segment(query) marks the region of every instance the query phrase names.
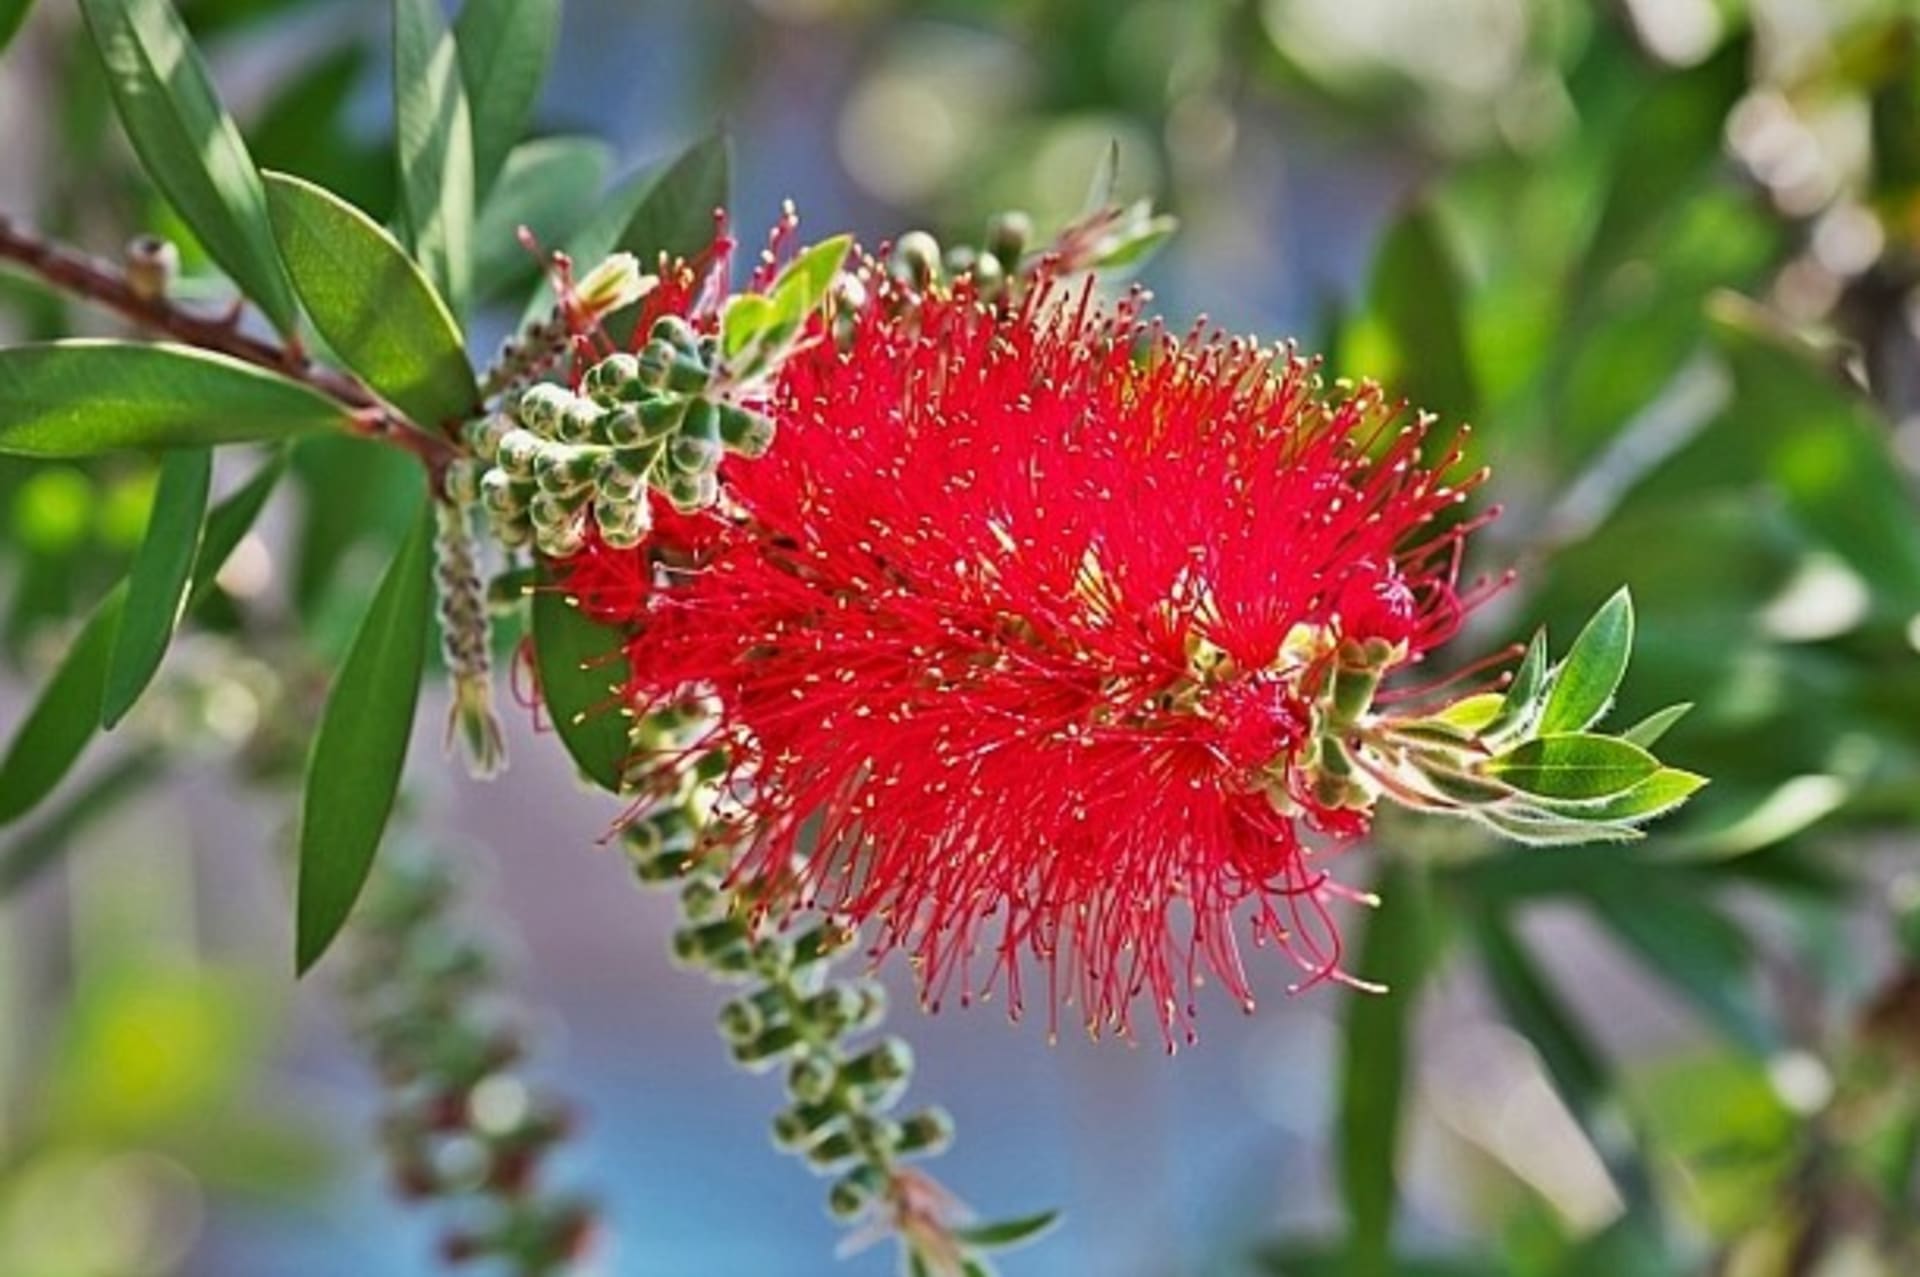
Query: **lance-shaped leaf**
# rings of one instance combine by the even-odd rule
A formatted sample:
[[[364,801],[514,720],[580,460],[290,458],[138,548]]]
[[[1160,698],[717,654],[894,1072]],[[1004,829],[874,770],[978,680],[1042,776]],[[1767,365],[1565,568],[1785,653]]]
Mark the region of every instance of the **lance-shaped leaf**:
[[[1425,884],[1396,861],[1383,874],[1378,888],[1382,903],[1368,921],[1354,968],[1360,976],[1388,986],[1383,996],[1357,992],[1349,997],[1341,1068],[1339,1110],[1339,1174],[1348,1220],[1348,1243],[1356,1272],[1387,1271],[1398,1192],[1397,1176],[1411,1028],[1419,1004],[1418,987],[1430,960]]]
[[[107,81],[124,127],[146,170],[211,256],[284,334],[295,331],[298,309],[278,259],[259,178],[237,126],[220,105],[204,64],[169,0],[82,0],[81,7],[107,73]]]
[[[310,432],[348,429],[352,414],[341,404],[300,383],[226,356],[178,345],[84,339],[12,347],[0,351],[0,452],[39,457],[81,457],[116,451],[283,439]]]
[[[1650,750],[1669,730],[1694,708],[1694,702],[1680,702],[1652,713],[1621,734],[1622,738]]]
[[[20,29],[32,7],[32,0],[0,0],[0,52],[3,52]]]
[[[17,732],[0,762],[0,826],[18,819],[50,793],[82,753],[98,729],[102,713],[106,673],[114,638],[126,602],[127,584],[123,581],[99,603]],[[212,588],[218,571],[254,521],[284,468],[284,459],[274,461],[208,515],[188,591],[189,609]]]
[[[1661,769],[1657,760],[1640,747],[1616,738],[1582,732],[1533,738],[1484,763],[1481,770],[1516,789],[1545,798],[1575,801],[1604,799],[1630,789]]]
[[[474,185],[475,197],[486,196],[527,126],[550,63],[559,30],[560,0],[466,0],[454,22],[459,64],[471,118]]]
[[[1391,342],[1396,370],[1388,380],[1395,390],[1423,408],[1460,420],[1476,413],[1478,398],[1463,324],[1464,296],[1461,271],[1432,212],[1422,206],[1407,213],[1388,230],[1375,262],[1370,297],[1371,316]]]
[[[1630,593],[1623,587],[1589,620],[1553,677],[1536,731],[1543,735],[1583,731],[1604,715],[1627,668],[1633,642],[1634,620]]]
[[[114,640],[104,691],[101,725],[111,729],[131,707],[156,673],[186,604],[208,504],[212,467],[211,451],[204,449],[179,449],[163,458],[147,532],[130,568],[128,598]]]
[[[317,185],[281,173],[267,174],[268,202],[285,261],[314,325],[339,357],[372,387],[417,422],[430,426],[465,417],[475,409],[479,395],[459,330],[445,304],[397,242],[366,215]]]
[[[652,271],[661,253],[690,259],[709,246],[715,231],[714,213],[727,205],[730,180],[730,147],[724,134],[715,134],[694,144],[667,164],[649,168],[622,184],[604,203],[599,213],[567,245],[567,251],[579,268],[585,271],[615,251],[631,252],[639,259],[643,270]],[[550,285],[543,284],[530,300],[524,319],[545,316],[555,301]],[[624,340],[630,333],[610,326],[616,341]]]
[[[400,201],[409,244],[415,256],[453,310],[462,311],[470,295],[472,239],[476,187],[469,104],[461,77],[459,53],[436,0],[393,0],[395,117]]]
[[[1536,632],[1528,646],[1500,707],[1482,729],[1483,735],[1490,739],[1498,739],[1524,731],[1538,714],[1548,671],[1548,642],[1546,630],[1542,629]]]
[[[520,227],[527,226],[539,243],[550,246],[567,242],[584,224],[598,198],[610,161],[610,149],[596,139],[567,137],[536,140],[515,148],[507,157],[494,188],[484,204],[475,227],[474,296],[482,300],[511,285],[524,282],[537,274],[540,264],[517,237]]]
[[[542,698],[558,736],[584,774],[608,791],[619,792],[625,764],[631,752],[629,725],[619,691],[627,673],[621,633],[588,617],[550,575],[543,574],[531,597],[531,626],[535,664]]]
[[[126,584],[122,581],[97,605],[16,733],[4,758],[0,758],[0,825],[8,824],[25,814],[50,793],[81,754],[99,727],[105,673],[113,639],[126,599]]]
[[[952,1230],[953,1237],[968,1245],[984,1249],[1007,1249],[1023,1245],[1037,1239],[1053,1228],[1060,1218],[1056,1209],[1001,1221],[958,1227]]]
[[[431,609],[431,511],[423,505],[422,513],[386,573],[356,633],[328,697],[310,755],[302,807],[299,852],[296,967],[303,974],[320,958],[345,923],[370,871],[400,783],[424,669]]]

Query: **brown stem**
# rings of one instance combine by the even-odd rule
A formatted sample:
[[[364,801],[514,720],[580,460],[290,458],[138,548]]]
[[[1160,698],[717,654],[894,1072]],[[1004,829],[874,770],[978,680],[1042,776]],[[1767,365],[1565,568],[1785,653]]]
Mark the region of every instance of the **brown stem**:
[[[241,332],[239,305],[219,317],[198,313],[135,286],[121,267],[46,240],[0,214],[0,262],[12,262],[47,285],[99,305],[148,330],[200,349],[220,353],[303,383],[351,409],[357,432],[399,446],[419,457],[437,479],[457,453],[448,439],[417,426],[351,374],[312,361],[295,340],[283,345]]]

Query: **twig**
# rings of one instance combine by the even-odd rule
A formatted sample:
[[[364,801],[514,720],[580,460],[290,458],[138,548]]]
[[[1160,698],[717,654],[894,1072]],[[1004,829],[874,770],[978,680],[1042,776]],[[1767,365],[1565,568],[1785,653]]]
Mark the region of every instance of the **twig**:
[[[197,348],[225,355],[301,382],[351,409],[356,429],[366,436],[390,442],[418,456],[436,478],[457,454],[452,442],[412,422],[351,374],[312,361],[295,340],[283,345],[241,332],[239,306],[222,316],[202,315],[133,285],[122,267],[46,240],[0,214],[0,262],[13,262],[47,285],[96,304],[148,330]]]

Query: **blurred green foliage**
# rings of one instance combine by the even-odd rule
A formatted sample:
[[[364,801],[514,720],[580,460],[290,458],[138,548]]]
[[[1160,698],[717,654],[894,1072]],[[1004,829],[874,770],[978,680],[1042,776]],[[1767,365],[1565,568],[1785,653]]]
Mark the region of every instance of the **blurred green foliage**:
[[[967,229],[1008,205],[1053,223],[1079,206],[1087,172],[1116,138],[1125,152],[1121,196],[1156,192],[1188,225],[1163,275],[1271,238],[1265,187],[1293,141],[1388,162],[1398,197],[1353,215],[1378,230],[1369,267],[1338,296],[1318,277],[1292,283],[1321,303],[1328,375],[1373,375],[1451,421],[1471,421],[1473,456],[1496,467],[1505,516],[1478,540],[1482,567],[1519,576],[1478,618],[1495,639],[1542,618],[1560,640],[1623,580],[1639,604],[1641,650],[1621,721],[1679,699],[1696,703],[1666,745],[1674,760],[1715,780],[1684,815],[1632,849],[1516,850],[1391,827],[1381,837],[1390,902],[1360,946],[1362,976],[1400,975],[1393,998],[1351,1004],[1339,1156],[1350,1226],[1345,1236],[1276,1239],[1260,1260],[1274,1274],[1468,1275],[1902,1273],[1920,1270],[1914,1159],[1920,1144],[1920,867],[1920,505],[1920,16],[1900,0],[1424,0],[759,0],[680,15],[704,41],[715,102],[743,104],[785,39],[831,42],[853,67],[832,122],[847,183],[904,225]],[[133,1191],[149,1156],[231,1092],[255,1052],[242,993],[217,976],[140,966],[77,981],[33,1137],[0,1157],[0,1271],[32,1271],[64,1211]],[[123,569],[139,538],[154,477],[143,465],[32,466],[0,458],[6,655],[30,667]],[[338,651],[418,495],[402,458],[363,443],[322,439],[295,448],[291,600],[315,648]],[[1438,1121],[1417,1047],[1424,998],[1450,996],[1439,971],[1460,971],[1520,1040],[1566,1122],[1551,1152],[1598,1168],[1570,1189],[1469,1114]],[[94,60],[57,13],[25,29],[58,72],[48,130],[61,157],[36,216],[62,233],[157,227],[182,244],[189,291],[209,264],[120,149]],[[325,184],[381,217],[395,209],[392,154],[353,118],[379,58],[353,31],[291,68],[242,121],[256,161]],[[1599,933],[1700,1028],[1689,1053],[1651,1058],[1620,1049],[1557,947],[1570,916]],[[1445,1131],[1475,1236],[1432,1253],[1395,1184],[1414,1123]],[[202,39],[243,43],[315,6],[277,0],[202,0],[182,7]],[[79,311],[18,281],[0,280],[1,312],[20,336],[75,332]],[[501,190],[534,172],[597,190],[604,154],[507,156]],[[561,243],[582,229],[580,201],[553,201],[541,237]],[[528,275],[490,244],[482,302]],[[244,603],[205,609],[214,629],[244,624]],[[1276,272],[1301,265],[1251,248],[1250,259]],[[177,1053],[145,1057],[136,1044],[164,1039]]]

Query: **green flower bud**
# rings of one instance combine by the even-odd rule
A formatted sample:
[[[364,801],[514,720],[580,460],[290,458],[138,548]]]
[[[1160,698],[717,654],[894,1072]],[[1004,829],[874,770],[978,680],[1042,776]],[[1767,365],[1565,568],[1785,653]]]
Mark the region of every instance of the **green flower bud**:
[[[526,504],[521,499],[516,481],[505,470],[494,468],[486,471],[481,477],[479,483],[479,500],[490,513],[497,515],[511,515],[523,512]]]
[[[679,355],[670,366],[666,384],[669,389],[686,394],[698,394],[707,388],[712,378],[712,371],[699,355]]]
[[[1031,218],[1022,211],[1007,211],[996,214],[988,220],[985,236],[985,247],[1006,269],[1016,269],[1032,241],[1034,230]]]
[[[681,352],[697,356],[702,352],[699,335],[687,320],[677,315],[664,315],[656,320],[649,334],[650,340],[665,342]]]
[[[929,232],[913,231],[902,236],[896,245],[892,257],[892,268],[895,274],[909,281],[917,288],[925,289],[940,277],[941,251],[937,240]]]
[[[643,438],[650,441],[662,440],[677,432],[688,408],[688,400],[678,395],[663,394],[640,403],[638,408],[642,426]]]
[[[643,387],[656,389],[664,386],[679,354],[669,342],[654,340],[648,342],[637,355],[636,369],[639,381]]]
[[[896,1037],[888,1037],[846,1062],[841,1069],[841,1077],[850,1085],[863,1086],[892,1083],[905,1080],[911,1073],[913,1060],[911,1048],[905,1041]]]
[[[513,477],[519,479],[532,479],[535,459],[545,445],[544,439],[527,429],[515,429],[506,433],[499,443],[496,453],[497,464]]]
[[[640,376],[638,360],[633,354],[621,352],[605,358],[587,371],[582,382],[582,390],[590,398],[603,406],[612,407],[624,398],[630,385],[638,386]]]
[[[862,1165],[852,1169],[835,1182],[828,1193],[828,1208],[834,1217],[841,1220],[850,1220],[857,1217],[887,1190],[886,1174],[881,1168],[871,1165]]]
[[[599,437],[599,423],[604,411],[590,400],[575,397],[567,406],[562,413],[557,426],[557,438],[563,442],[575,444],[594,442]]]
[[[669,460],[675,469],[691,474],[710,472],[719,464],[723,453],[719,407],[710,400],[697,399],[689,404],[678,437],[669,445]]]
[[[733,1052],[734,1061],[749,1067],[768,1066],[800,1044],[801,1038],[797,1030],[790,1024],[770,1025],[749,1041],[735,1044]]]
[[[819,1133],[843,1116],[838,1106],[828,1103],[796,1104],[796,1105],[777,1114],[773,1122],[773,1139],[779,1149],[790,1151],[799,1149],[815,1140]]]
[[[711,473],[691,474],[676,472],[665,476],[664,493],[676,510],[682,513],[692,513],[711,506],[718,496],[718,484],[716,476]]]
[[[542,382],[529,387],[520,394],[515,409],[515,415],[523,426],[541,436],[551,436],[557,428],[562,414],[574,397],[567,389],[555,384]]]
[[[536,521],[534,529],[534,544],[539,553],[551,558],[567,558],[580,552],[585,544],[585,533],[577,522],[570,521],[562,525],[542,525]]]
[[[601,438],[609,445],[616,448],[631,448],[643,442],[646,437],[638,409],[633,404],[622,404],[610,410],[600,421]]]
[[[501,441],[509,431],[515,428],[511,419],[499,414],[493,414],[467,423],[463,429],[463,436],[468,446],[475,454],[488,461],[494,460]]]
[[[803,1104],[823,1102],[831,1092],[836,1078],[836,1070],[830,1062],[818,1056],[808,1055],[796,1059],[790,1067],[787,1077],[787,1091],[794,1099]]]
[[[955,1124],[950,1114],[943,1108],[933,1107],[907,1117],[901,1121],[895,1147],[898,1153],[909,1156],[939,1153],[951,1144],[955,1131]]]
[[[764,455],[771,447],[775,434],[775,422],[768,416],[730,404],[722,404],[719,409],[720,436],[725,445],[743,457],[755,459]]]

